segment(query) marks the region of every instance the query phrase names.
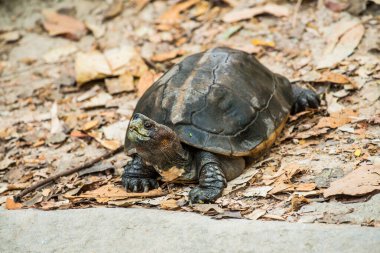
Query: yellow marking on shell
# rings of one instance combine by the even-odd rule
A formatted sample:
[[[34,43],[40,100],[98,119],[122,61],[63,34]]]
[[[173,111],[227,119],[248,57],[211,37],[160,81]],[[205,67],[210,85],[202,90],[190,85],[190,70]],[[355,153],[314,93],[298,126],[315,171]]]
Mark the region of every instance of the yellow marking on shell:
[[[178,168],[174,166],[168,170],[164,171],[165,170],[158,170],[159,173],[162,177],[162,181],[169,182],[173,181],[178,178],[182,176],[184,174],[185,170],[182,168]]]
[[[268,138],[258,145],[251,150],[244,152],[239,152],[233,153],[233,156],[249,156],[254,157],[256,158],[260,156],[268,149],[272,146],[277,138],[281,133],[286,124],[289,115],[287,115],[284,119]]]

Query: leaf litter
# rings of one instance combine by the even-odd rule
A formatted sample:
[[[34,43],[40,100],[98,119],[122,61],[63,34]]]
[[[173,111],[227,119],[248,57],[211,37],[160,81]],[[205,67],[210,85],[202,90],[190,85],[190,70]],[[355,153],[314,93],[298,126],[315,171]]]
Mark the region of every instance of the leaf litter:
[[[374,166],[378,165],[379,135],[378,112],[380,107],[379,102],[378,81],[380,66],[373,49],[377,21],[370,12],[356,16],[341,10],[334,13],[326,9],[316,15],[316,2],[303,2],[297,13],[297,20],[292,17],[293,3],[284,3],[229,1],[220,4],[216,1],[188,0],[173,3],[166,1],[139,1],[128,3],[116,0],[83,8],[74,3],[70,12],[64,11],[55,4],[48,6],[44,3],[35,12],[42,17],[43,31],[35,25],[33,30],[41,39],[26,50],[23,46],[31,31],[18,24],[9,24],[12,29],[0,34],[6,46],[3,51],[6,56],[0,63],[0,70],[4,94],[9,94],[0,106],[4,123],[0,130],[0,169],[0,204],[10,209],[35,207],[45,210],[90,207],[104,205],[123,207],[138,206],[199,213],[219,219],[236,218],[319,222],[320,218],[299,216],[299,212],[315,203],[331,203],[332,198],[354,197],[359,203],[366,196],[377,193],[377,176]],[[105,150],[118,150],[124,141],[126,128],[138,99],[162,74],[186,55],[219,45],[242,49],[254,55],[271,69],[306,87],[313,87],[322,97],[322,107],[292,116],[283,134],[262,160],[248,167],[242,175],[229,182],[222,196],[215,204],[189,205],[188,198],[189,187],[164,183],[162,189],[142,194],[127,193],[122,187],[120,178],[123,168],[130,158],[125,154],[118,154],[75,174],[59,179],[56,183],[37,190],[24,197],[23,207],[11,198],[33,184],[60,171],[68,169],[77,163],[88,161],[104,154]],[[32,49],[40,54],[31,58],[24,52]],[[55,84],[64,77],[69,80],[64,86]],[[327,215],[323,222],[338,222]],[[33,70],[22,70],[27,63]],[[23,83],[30,83],[26,92]]]

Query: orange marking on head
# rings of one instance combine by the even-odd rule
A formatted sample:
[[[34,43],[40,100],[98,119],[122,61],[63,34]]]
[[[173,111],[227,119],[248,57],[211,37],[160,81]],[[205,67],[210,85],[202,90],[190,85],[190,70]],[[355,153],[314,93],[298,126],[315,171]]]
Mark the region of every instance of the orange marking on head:
[[[161,142],[161,145],[167,147],[171,144],[170,143],[169,139],[165,139],[167,138],[163,139]]]

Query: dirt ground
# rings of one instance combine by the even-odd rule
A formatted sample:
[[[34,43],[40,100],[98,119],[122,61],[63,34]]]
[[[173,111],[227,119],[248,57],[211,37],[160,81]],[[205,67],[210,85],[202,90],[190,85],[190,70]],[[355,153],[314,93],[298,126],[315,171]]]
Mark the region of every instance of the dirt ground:
[[[0,6],[0,204],[7,209],[36,208],[47,210],[103,206],[156,208],[200,213],[218,218],[241,218],[298,222],[353,223],[371,226],[380,226],[380,198],[376,194],[380,189],[380,62],[380,7],[373,0],[353,10],[335,1],[297,1],[211,1],[197,0],[175,1],[69,1],[9,1],[1,0]],[[42,179],[92,160],[120,147],[123,143],[128,122],[138,99],[158,77],[185,56],[211,48],[217,46],[227,46],[240,49],[253,54],[270,69],[287,77],[296,84],[314,89],[322,99],[321,109],[307,111],[291,117],[286,128],[271,150],[240,177],[230,182],[224,194],[215,204],[189,206],[187,195],[191,187],[164,183],[158,190],[142,194],[132,194],[122,190],[120,177],[123,167],[130,158],[123,151],[80,172],[62,178],[25,196],[21,204],[14,203],[11,197]]]

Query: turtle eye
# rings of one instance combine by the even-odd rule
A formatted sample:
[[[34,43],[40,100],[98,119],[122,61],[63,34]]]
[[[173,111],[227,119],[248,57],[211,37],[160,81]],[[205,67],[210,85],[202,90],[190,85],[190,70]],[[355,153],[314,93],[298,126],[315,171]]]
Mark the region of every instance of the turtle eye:
[[[147,121],[145,122],[144,123],[144,128],[146,129],[150,129],[154,126],[153,125],[151,122]]]

